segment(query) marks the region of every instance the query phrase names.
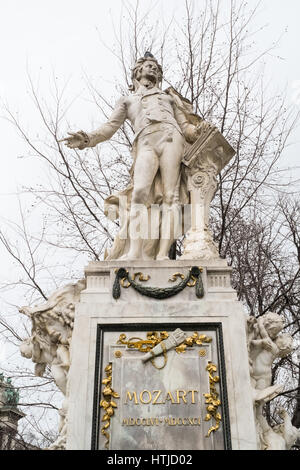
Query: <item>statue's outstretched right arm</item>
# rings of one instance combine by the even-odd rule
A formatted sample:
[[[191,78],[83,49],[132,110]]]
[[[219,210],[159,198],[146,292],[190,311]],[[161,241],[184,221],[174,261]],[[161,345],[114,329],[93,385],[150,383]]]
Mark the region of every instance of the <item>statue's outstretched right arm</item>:
[[[125,99],[123,96],[117,103],[113,112],[108,121],[101,126],[97,130],[87,133],[80,131],[73,133],[68,133],[70,137],[60,140],[65,142],[68,147],[73,149],[77,148],[81,150],[88,147],[94,147],[99,143],[110,139],[121,126],[124,122],[127,117],[127,109]]]

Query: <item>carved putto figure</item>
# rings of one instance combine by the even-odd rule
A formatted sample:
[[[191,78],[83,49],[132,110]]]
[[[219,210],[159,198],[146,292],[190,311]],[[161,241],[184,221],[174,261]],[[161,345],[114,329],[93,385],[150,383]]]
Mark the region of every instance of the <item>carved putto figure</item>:
[[[74,284],[69,284],[55,291],[45,303],[32,307],[21,307],[20,312],[26,315],[31,319],[32,325],[31,336],[22,342],[20,348],[21,354],[35,363],[35,374],[42,377],[48,365],[51,373],[56,384],[65,397],[62,408],[59,413],[61,417],[59,440],[50,448],[63,448],[66,436],[66,418],[68,402],[67,401],[67,382],[70,365],[70,344],[72,335],[74,318],[75,303],[79,301],[80,292],[85,288],[85,280],[81,280]]]
[[[282,386],[275,385],[270,389],[272,378],[272,373],[271,368],[274,361],[277,357],[284,357],[290,354],[293,349],[293,341],[291,335],[282,333],[278,334],[283,328],[283,322],[277,315],[271,312],[265,316],[267,318],[262,317],[257,320],[257,327],[255,335],[250,341],[250,356],[252,363],[252,371],[251,376],[254,388],[257,391],[264,391],[256,393],[256,400],[263,399],[263,393],[265,396],[264,399],[270,398],[273,393],[280,393]]]
[[[285,357],[293,351],[293,339],[290,334],[281,332],[285,326],[279,314],[270,312],[257,319],[252,317],[248,319],[248,345],[250,373],[253,389],[254,410],[256,419],[258,441],[261,448],[270,450],[277,449],[276,445],[282,446],[284,441],[283,432],[276,430],[269,426],[263,414],[263,408],[264,404],[276,397],[283,390],[283,386],[279,384],[272,385],[272,365],[275,359],[281,357]],[[285,414],[285,429],[288,429],[288,418]]]
[[[282,424],[277,425],[272,428],[267,422],[266,418],[261,414],[257,417],[260,431],[260,440],[261,450],[289,450],[295,443],[300,437],[300,430],[293,426],[289,415],[285,409],[279,409],[278,416],[283,420]]]

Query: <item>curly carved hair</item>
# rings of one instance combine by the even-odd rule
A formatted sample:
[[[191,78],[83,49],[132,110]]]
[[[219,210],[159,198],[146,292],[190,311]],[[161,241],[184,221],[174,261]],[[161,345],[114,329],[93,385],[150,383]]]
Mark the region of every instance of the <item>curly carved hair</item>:
[[[157,65],[158,69],[158,81],[157,85],[158,85],[162,82],[163,74],[162,67],[151,53],[146,53],[144,57],[138,59],[133,69],[132,68],[132,72],[131,76],[133,84],[131,88],[133,92],[136,88],[137,82],[139,82],[139,76],[142,69],[143,64],[147,61],[151,61],[155,63]]]

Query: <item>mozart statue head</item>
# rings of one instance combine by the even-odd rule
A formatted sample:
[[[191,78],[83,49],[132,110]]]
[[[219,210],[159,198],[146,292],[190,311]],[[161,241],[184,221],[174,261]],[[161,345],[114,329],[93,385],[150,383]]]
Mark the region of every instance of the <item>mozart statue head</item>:
[[[150,52],[146,52],[143,58],[138,59],[132,71],[132,91],[136,91],[142,83],[145,86],[150,88],[154,86],[161,88],[162,76],[163,75],[161,66],[155,58]]]

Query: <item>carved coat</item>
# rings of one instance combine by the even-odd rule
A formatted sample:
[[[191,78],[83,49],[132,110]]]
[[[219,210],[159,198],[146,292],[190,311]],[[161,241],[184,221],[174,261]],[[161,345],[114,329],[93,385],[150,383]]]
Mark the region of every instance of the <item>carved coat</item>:
[[[134,134],[132,151],[133,163],[131,170],[131,176],[133,176],[136,156],[137,141],[140,134],[151,130],[155,124],[165,124],[173,126],[186,140],[186,146],[188,146],[196,125],[203,121],[200,117],[194,114],[191,103],[183,97],[171,87],[164,91],[156,87],[148,90],[143,87],[131,95],[120,98],[109,120],[94,131],[88,134],[91,148],[92,147],[111,138],[127,118],[133,124]],[[123,214],[129,214],[133,187],[132,181],[126,189],[107,198],[105,202],[105,214],[110,218],[110,212],[121,218],[121,225],[119,233],[116,237],[110,253],[106,255],[106,259],[118,259],[129,250],[129,239],[120,239],[120,233],[124,233],[128,227],[128,219]],[[189,204],[189,199],[185,171],[182,164],[175,195],[175,202],[180,205]],[[161,204],[163,193],[160,172],[158,171],[153,183],[147,203],[148,208],[151,204]],[[158,240],[144,240],[144,252],[152,256],[156,254],[158,246]],[[124,203],[120,196],[123,196]]]
[[[191,123],[189,119],[189,113],[187,113],[183,106],[178,105],[179,95],[171,88],[166,91],[163,91],[155,87],[149,90],[141,88],[134,94],[120,98],[115,107],[109,120],[98,129],[88,134],[90,141],[89,145],[93,147],[99,143],[110,139],[114,134],[122,125],[127,118],[133,124],[134,134],[134,141],[144,129],[155,123],[167,123],[173,125],[182,135],[188,135],[189,130],[191,130]]]

